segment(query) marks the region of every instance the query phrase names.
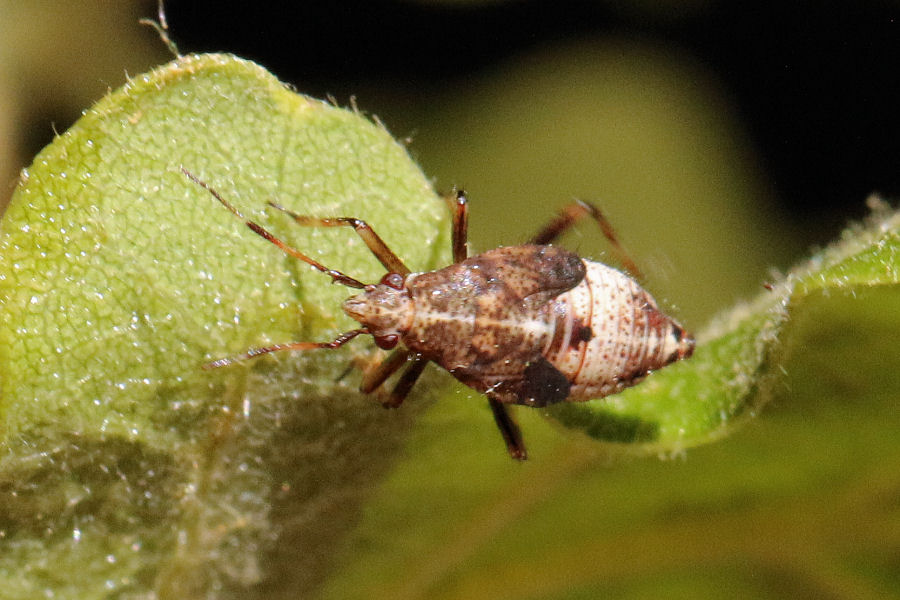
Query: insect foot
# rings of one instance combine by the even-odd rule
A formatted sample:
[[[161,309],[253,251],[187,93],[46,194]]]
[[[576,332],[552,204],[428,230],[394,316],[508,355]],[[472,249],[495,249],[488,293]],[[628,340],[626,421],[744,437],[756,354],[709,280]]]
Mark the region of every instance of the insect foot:
[[[499,248],[467,257],[467,199],[462,191],[451,201],[453,212],[452,246],[455,264],[430,272],[412,273],[365,221],[349,217],[325,218],[299,215],[272,203],[304,227],[352,227],[388,272],[377,284],[366,284],[340,271],[329,269],[246,218],[209,185],[182,168],[186,176],[206,190],[259,237],[329,276],[335,282],[361,291],[343,303],[343,310],[362,326],[327,342],[294,342],[253,349],[241,355],[215,360],[204,368],[216,368],[272,352],[286,350],[336,349],[363,333],[372,336],[377,347],[394,350],[381,364],[363,374],[361,392],[374,393],[396,372],[403,370],[383,404],[388,407],[400,406],[429,362],[434,362],[464,384],[484,394],[511,457],[522,460],[528,457],[521,433],[507,408],[512,404],[539,407],[561,402],[578,402],[601,398],[636,384],[655,370],[693,355],[695,339],[659,308],[654,300],[630,275],[584,258],[550,244],[585,215],[595,220],[626,266],[635,273],[636,267],[623,251],[609,223],[596,207],[584,201],[573,202],[525,245]]]

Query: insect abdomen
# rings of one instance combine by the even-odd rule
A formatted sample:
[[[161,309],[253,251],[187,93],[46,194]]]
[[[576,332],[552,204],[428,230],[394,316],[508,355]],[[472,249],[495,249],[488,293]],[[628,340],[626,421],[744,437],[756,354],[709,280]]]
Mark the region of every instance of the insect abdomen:
[[[579,258],[559,248],[547,246],[524,246],[495,249],[438,271],[412,275],[406,283],[415,313],[401,339],[412,350],[442,366],[465,384],[502,402],[539,406],[565,401],[582,401],[609,395],[637,382],[650,372],[691,353],[692,341],[674,321],[659,311],[652,297],[633,280],[615,269]]]
[[[638,382],[652,371],[683,357],[689,351],[678,345],[684,334],[680,326],[658,309],[653,298],[632,279],[616,270],[596,262],[585,261],[586,276],[579,285],[551,301],[550,313],[554,315],[552,339],[543,350],[544,357],[565,376],[571,384],[568,401],[581,401],[610,395]]]

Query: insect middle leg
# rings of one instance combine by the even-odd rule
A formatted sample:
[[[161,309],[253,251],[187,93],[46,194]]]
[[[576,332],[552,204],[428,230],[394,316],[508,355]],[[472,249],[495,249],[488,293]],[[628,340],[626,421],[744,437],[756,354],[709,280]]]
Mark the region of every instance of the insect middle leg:
[[[508,407],[503,403],[496,399],[488,397],[489,404],[496,424],[501,433],[507,446],[508,451],[511,457],[518,460],[527,460],[527,452],[522,438],[521,431],[517,424],[508,411]]]
[[[453,260],[456,264],[468,258],[468,242],[467,238],[468,222],[468,203],[464,191],[458,189],[448,200],[452,213],[453,222],[452,225],[452,246]]]
[[[620,262],[633,276],[639,279],[643,279],[641,271],[622,246],[614,229],[611,224],[596,206],[586,201],[576,200],[563,208],[558,216],[549,223],[530,239],[529,243],[541,245],[550,244],[569,229],[577,222],[588,215],[597,222],[604,236],[612,246]]]
[[[511,415],[507,406],[498,400],[489,396],[488,400],[495,422],[507,446],[508,451],[511,457],[518,460],[525,460],[528,455],[522,438],[521,431]],[[453,217],[452,232],[452,240],[453,260],[457,263],[465,260],[468,256],[468,203],[465,194],[462,190],[458,190],[455,195],[448,198]]]

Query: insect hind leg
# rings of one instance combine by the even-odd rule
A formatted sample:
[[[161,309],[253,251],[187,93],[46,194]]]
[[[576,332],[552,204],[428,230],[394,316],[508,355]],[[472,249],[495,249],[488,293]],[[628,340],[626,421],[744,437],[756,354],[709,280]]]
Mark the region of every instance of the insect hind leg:
[[[530,239],[529,243],[541,245],[551,244],[576,223],[585,217],[590,217],[598,223],[605,238],[609,241],[622,265],[634,276],[639,279],[644,279],[641,271],[621,244],[613,227],[600,210],[593,204],[580,199],[572,202],[562,209],[557,217],[549,223]]]

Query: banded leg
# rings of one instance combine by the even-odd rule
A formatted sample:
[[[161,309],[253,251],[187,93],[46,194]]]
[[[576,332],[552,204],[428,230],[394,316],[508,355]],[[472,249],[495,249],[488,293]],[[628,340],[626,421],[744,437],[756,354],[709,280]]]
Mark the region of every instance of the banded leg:
[[[605,238],[609,241],[623,266],[634,276],[639,279],[644,279],[640,270],[622,246],[612,226],[599,209],[591,203],[581,200],[576,200],[563,208],[559,215],[530,239],[529,243],[541,245],[550,244],[577,222],[585,216],[590,216],[598,223]]]
[[[506,405],[495,398],[488,396],[489,403],[497,426],[500,431],[507,446],[507,450],[512,458],[518,460],[527,460],[527,452],[522,439],[521,431],[509,413]]]
[[[226,200],[210,185],[197,177],[182,166],[181,171],[192,181],[205,189],[229,211],[244,222],[246,226],[259,236],[273,244],[287,254],[308,264],[331,277],[333,281],[352,288],[363,289],[365,284],[339,271],[327,268],[315,260],[290,246],[256,223],[248,219]]]
[[[397,273],[403,275],[411,272],[400,259],[365,221],[356,218],[348,217],[323,218],[301,215],[270,201],[268,204],[274,208],[288,214],[298,225],[316,227],[333,227],[348,226],[352,227],[364,242],[372,253],[390,273]]]
[[[298,351],[317,349],[335,349],[340,347],[359,335],[369,333],[368,329],[362,328],[349,331],[342,334],[337,338],[330,342],[293,342],[252,349],[245,353],[229,357],[218,359],[202,366],[203,370],[208,370],[225,366],[238,362],[254,358],[261,355],[273,352],[293,350]]]

